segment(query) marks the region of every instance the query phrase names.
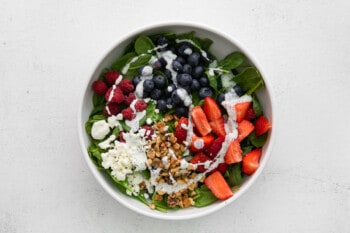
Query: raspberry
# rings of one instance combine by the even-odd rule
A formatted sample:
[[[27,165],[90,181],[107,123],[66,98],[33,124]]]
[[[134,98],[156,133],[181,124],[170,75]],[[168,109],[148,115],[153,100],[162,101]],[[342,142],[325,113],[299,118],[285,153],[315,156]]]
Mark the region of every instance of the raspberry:
[[[122,91],[125,94],[127,94],[133,91],[134,89],[134,85],[132,84],[132,80],[130,79],[123,79],[119,84],[118,86]]]
[[[218,171],[223,174],[225,173],[228,167],[226,163],[225,162],[223,163],[218,164],[218,166],[210,172],[210,174],[215,173],[213,172]]]
[[[144,134],[144,138],[147,140],[151,140],[154,133],[154,131],[152,127],[150,126],[145,125],[140,128],[145,130]]]
[[[147,107],[147,103],[143,100],[137,100],[135,104],[135,108],[137,112],[140,112],[146,109]]]
[[[221,149],[222,147],[223,142],[225,141],[225,137],[218,137],[218,138],[214,140],[214,141],[209,148],[206,149],[206,153],[210,158],[214,159],[217,155]]]
[[[92,85],[92,88],[94,92],[98,95],[104,95],[107,91],[107,86],[103,81],[99,80],[95,81]]]
[[[123,110],[122,111],[123,118],[127,120],[133,120],[131,119],[135,118],[135,114],[131,108],[129,107]]]
[[[116,81],[120,74],[119,72],[115,71],[108,71],[105,76],[105,80],[108,86],[113,86],[111,85],[115,84]]]
[[[134,93],[130,92],[132,93],[129,93],[129,95],[125,96],[124,103],[128,106],[130,106],[133,100],[135,100],[135,98],[136,98]]]
[[[118,106],[121,106],[117,103],[108,103],[104,109],[103,112],[105,116],[117,115],[120,111],[120,107]]]
[[[119,87],[115,88],[111,87],[112,88],[109,88],[105,96],[105,98],[107,102],[116,103],[121,103],[123,102],[125,98],[122,92]]]

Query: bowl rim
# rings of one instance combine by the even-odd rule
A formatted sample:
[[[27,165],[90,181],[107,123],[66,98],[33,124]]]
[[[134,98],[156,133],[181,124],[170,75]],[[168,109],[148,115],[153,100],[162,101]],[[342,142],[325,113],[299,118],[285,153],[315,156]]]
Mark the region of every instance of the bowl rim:
[[[274,113],[274,100],[272,88],[267,77],[266,73],[251,51],[250,51],[235,37],[205,24],[189,21],[165,21],[161,22],[148,24],[131,31],[114,42],[111,48],[107,49],[97,61],[97,63],[90,73],[89,78],[83,81],[79,95],[80,101],[79,99],[78,118],[78,132],[79,142],[86,162],[90,170],[97,181],[108,194],[120,204],[142,215],[158,219],[167,220],[183,220],[196,218],[208,215],[230,204],[236,200],[248,190],[255,182],[261,173],[270,158],[275,138],[275,127],[276,117]],[[154,210],[150,211],[145,211],[136,207],[128,202],[123,201],[100,175],[95,165],[90,158],[85,147],[85,143],[83,138],[84,130],[82,125],[86,123],[82,121],[83,106],[85,93],[92,78],[104,59],[124,41],[129,39],[153,29],[163,27],[182,27],[180,26],[191,27],[195,30],[197,29],[209,31],[230,42],[246,55],[251,62],[260,72],[264,80],[266,90],[266,94],[270,102],[271,116],[269,120],[274,127],[270,130],[269,137],[269,142],[268,146],[264,148],[265,152],[264,160],[260,163],[259,168],[254,174],[236,194],[232,198],[225,200],[209,209],[186,215],[168,215],[168,214]]]

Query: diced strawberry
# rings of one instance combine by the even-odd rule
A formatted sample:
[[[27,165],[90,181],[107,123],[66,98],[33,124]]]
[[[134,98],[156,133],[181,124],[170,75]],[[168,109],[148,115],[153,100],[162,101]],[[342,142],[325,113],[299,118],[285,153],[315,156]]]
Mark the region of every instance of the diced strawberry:
[[[248,153],[243,157],[242,168],[243,173],[244,173],[247,175],[251,175],[256,171],[259,166],[259,162],[261,155],[261,148],[256,148],[258,149],[253,150]]]
[[[204,136],[210,133],[211,132],[211,128],[205,114],[203,110],[200,106],[194,106],[196,107],[192,108],[191,113],[192,120],[194,124],[195,127],[200,135],[200,136]]]
[[[224,119],[225,118],[221,117],[220,118],[214,121],[210,121],[209,124],[212,130],[217,136],[222,137],[226,136],[225,126],[224,123],[225,125]]]
[[[186,140],[187,136],[187,130],[188,122],[188,118],[184,117],[181,117],[178,122],[178,124],[175,130],[174,135],[177,139],[177,142],[180,143],[181,143]]]
[[[236,163],[242,161],[242,151],[239,143],[238,140],[233,140],[235,141],[232,141],[228,147],[228,148],[225,155],[225,160],[226,164],[231,164]]]
[[[193,133],[193,134],[190,147],[190,151],[195,152],[200,152],[205,150],[210,147],[214,140],[214,137],[210,134],[207,135],[202,137],[198,137],[197,135]]]
[[[222,118],[222,114],[220,108],[214,99],[210,97],[206,97],[204,100],[203,111],[204,111],[207,118],[209,122],[218,120],[218,119]]]
[[[100,80],[95,81],[92,85],[92,88],[94,92],[98,95],[104,96],[103,95],[107,92],[107,88],[108,89],[106,84],[102,81]]]
[[[200,153],[196,153],[191,160],[192,165],[193,164],[196,164],[201,163],[201,165],[198,165],[196,169],[197,172],[204,172],[208,169],[202,164],[209,160],[211,159],[204,153],[202,152],[198,152]]]
[[[272,128],[272,126],[270,122],[268,121],[264,115],[262,115],[256,120],[255,125],[255,130],[256,136],[260,136],[265,133]]]
[[[241,120],[243,121],[239,122],[237,127],[238,133],[238,138],[237,138],[239,142],[240,142],[246,138],[250,133],[254,131],[254,126],[250,121],[246,120]]]
[[[214,196],[221,200],[226,199],[234,195],[231,189],[225,180],[222,174],[218,171],[216,171],[208,176],[205,180],[204,182],[208,189],[212,192]]]
[[[254,110],[252,106],[250,106],[249,109],[248,109],[244,119],[251,121],[256,117]]]
[[[225,141],[225,137],[218,137],[218,138],[214,140],[210,147],[207,148],[206,151],[205,151],[208,156],[213,159],[217,156],[222,147],[223,142]]]
[[[111,70],[112,71],[108,71],[105,76],[105,80],[108,86],[113,86],[111,85],[115,84],[116,81],[120,74],[119,72]]]
[[[247,112],[251,104],[251,102],[241,102],[234,105],[234,106],[236,114],[236,120],[237,122],[241,122],[244,119]]]
[[[218,171],[223,174],[225,173],[228,167],[229,166],[225,163],[219,163],[221,164],[217,164],[219,165],[209,173],[215,173],[213,172]]]

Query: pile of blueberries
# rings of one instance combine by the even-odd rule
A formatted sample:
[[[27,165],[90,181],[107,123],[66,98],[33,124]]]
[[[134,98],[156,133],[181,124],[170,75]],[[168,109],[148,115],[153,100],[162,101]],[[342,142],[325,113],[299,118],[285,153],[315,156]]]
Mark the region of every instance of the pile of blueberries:
[[[162,46],[162,51],[170,50],[177,55],[176,59],[171,64],[172,69],[177,72],[176,80],[178,87],[176,87],[172,80],[172,74],[170,70],[166,69],[167,61],[162,57],[150,66],[144,66],[139,69],[139,76],[133,77],[133,84],[136,86],[141,80],[141,76],[145,76],[153,74],[153,78],[145,80],[143,83],[143,98],[150,98],[157,101],[157,107],[162,113],[171,109],[175,109],[175,114],[179,116],[188,116],[188,103],[183,102],[183,90],[192,95],[196,93],[201,100],[208,96],[213,97],[214,93],[213,89],[210,87],[208,78],[205,73],[205,67],[211,61],[204,57],[195,49],[191,43],[185,42],[173,45],[168,40],[166,37],[159,37],[156,42],[157,46]]]

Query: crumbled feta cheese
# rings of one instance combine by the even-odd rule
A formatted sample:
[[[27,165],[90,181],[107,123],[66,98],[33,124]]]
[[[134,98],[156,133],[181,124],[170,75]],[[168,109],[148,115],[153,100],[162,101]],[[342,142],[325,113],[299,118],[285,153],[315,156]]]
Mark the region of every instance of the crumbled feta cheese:
[[[99,140],[100,140],[104,139],[109,132],[110,132],[110,128],[108,124],[105,120],[100,120],[95,122],[94,122],[91,129],[91,134],[92,138]]]

